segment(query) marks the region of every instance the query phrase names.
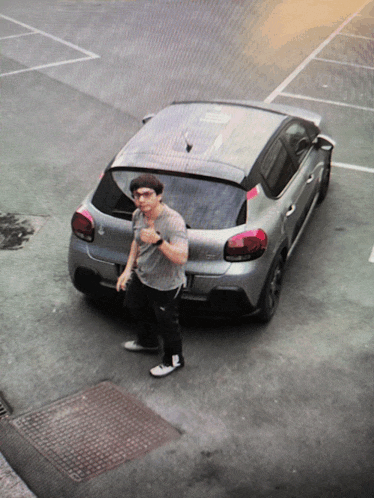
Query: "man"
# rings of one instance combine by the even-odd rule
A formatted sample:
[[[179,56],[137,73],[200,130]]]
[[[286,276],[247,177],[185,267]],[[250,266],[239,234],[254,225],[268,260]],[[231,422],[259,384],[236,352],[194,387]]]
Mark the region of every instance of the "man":
[[[117,291],[126,289],[125,305],[130,311],[137,325],[137,340],[123,343],[125,350],[136,352],[156,352],[158,348],[158,334],[163,339],[163,362],[150,370],[151,376],[162,377],[171,373],[176,369],[185,366],[182,351],[182,340],[178,311],[182,288],[185,283],[185,266],[188,256],[188,242],[186,225],[181,215],[162,202],[163,184],[152,174],[143,174],[132,180],[130,190],[137,208],[133,214],[132,224],[134,236],[126,266],[117,283]]]

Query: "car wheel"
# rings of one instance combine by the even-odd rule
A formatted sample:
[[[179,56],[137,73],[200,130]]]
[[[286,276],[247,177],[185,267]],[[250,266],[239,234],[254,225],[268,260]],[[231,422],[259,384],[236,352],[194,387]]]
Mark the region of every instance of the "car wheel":
[[[257,317],[262,323],[266,323],[270,321],[274,315],[279,303],[284,271],[285,265],[285,261],[281,254],[278,254],[273,262],[268,276],[261,294],[259,305],[259,311]]]
[[[318,200],[318,204],[322,203],[326,196],[328,191],[330,180],[331,168],[331,164],[329,161],[325,166],[322,176]]]

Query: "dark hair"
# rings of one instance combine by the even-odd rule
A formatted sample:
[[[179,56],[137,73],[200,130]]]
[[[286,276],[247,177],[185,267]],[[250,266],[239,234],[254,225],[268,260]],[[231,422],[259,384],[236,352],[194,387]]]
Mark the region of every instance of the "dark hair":
[[[130,190],[132,193],[140,188],[148,188],[152,189],[156,192],[157,196],[163,192],[164,186],[162,182],[157,178],[153,174],[145,173],[133,179],[130,184]]]

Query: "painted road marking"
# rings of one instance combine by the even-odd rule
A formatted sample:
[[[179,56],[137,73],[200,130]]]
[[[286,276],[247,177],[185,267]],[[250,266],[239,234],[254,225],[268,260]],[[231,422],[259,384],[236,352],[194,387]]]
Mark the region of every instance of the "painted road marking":
[[[63,61],[36,66],[29,68],[22,69],[10,72],[0,74],[0,78],[3,77],[27,72],[34,71],[46,68],[69,64],[72,63],[81,62],[94,59],[91,57],[81,57],[83,58],[71,59]]]
[[[320,52],[349,24],[352,20],[360,14],[360,12],[373,0],[368,0],[357,12],[352,15],[345,21],[323,42],[281,83],[265,100],[266,103],[270,103],[274,101],[278,96],[283,94],[283,90],[300,74],[311,61],[315,59]]]
[[[90,57],[95,58],[99,58],[100,56],[96,54],[74,44],[66,41],[62,39],[51,34],[45,32],[26,24],[16,20],[10,17],[0,14],[0,17],[10,21],[28,29],[34,32],[52,39],[67,46],[83,53]]]
[[[374,40],[374,37],[369,37],[361,35],[352,34],[346,33],[339,33],[339,36],[342,36],[354,38],[358,38],[367,40],[372,41]]]
[[[7,39],[16,38],[32,35],[37,34],[35,31],[31,31],[33,32],[28,32],[15,35],[3,36],[5,37],[0,37],[0,41],[3,40]]]
[[[370,173],[374,174],[374,168],[372,168],[361,166],[348,164],[344,163],[336,162],[332,162],[332,166],[337,167],[353,170],[363,172]]]
[[[364,106],[360,106],[352,104],[349,104],[342,102],[316,98],[304,95],[299,94],[295,94],[286,92],[282,92],[281,95],[287,97],[298,99],[311,101],[323,103],[339,106],[341,107],[352,108],[356,109],[370,112],[374,112],[374,108],[369,108]]]
[[[0,77],[32,71],[38,70],[50,67],[55,67],[61,65],[83,61],[100,58],[100,56],[79,46],[55,36],[51,34],[38,29],[5,15],[1,14],[0,13],[0,17],[4,19],[14,23],[27,29],[31,32],[27,33],[5,37],[2,39],[24,36],[28,34],[38,34],[53,40],[68,47],[80,52],[86,56],[73,59],[69,59],[62,61],[46,64],[31,67],[6,73],[0,74]]]
[[[342,163],[337,163],[333,162],[331,166],[349,169],[357,171],[365,172],[369,173],[374,174],[374,168],[370,168],[361,166],[354,165]],[[374,263],[374,245],[368,260],[370,263]]]
[[[347,62],[333,60],[329,59],[321,58],[316,57],[315,60],[329,63],[331,64],[340,65],[353,67],[361,69],[374,70],[374,66],[369,66],[363,65]]]
[[[374,263],[374,246],[371,253],[371,254],[369,258],[369,262],[371,263]]]

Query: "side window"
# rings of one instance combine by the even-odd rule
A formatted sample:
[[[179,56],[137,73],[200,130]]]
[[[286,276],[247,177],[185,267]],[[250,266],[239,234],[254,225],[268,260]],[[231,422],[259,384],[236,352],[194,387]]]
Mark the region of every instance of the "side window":
[[[283,135],[287,143],[292,151],[295,155],[297,159],[299,166],[307,153],[311,145],[311,142],[305,127],[300,123],[292,123],[287,129]]]
[[[295,171],[292,159],[284,146],[280,140],[277,140],[271,147],[264,160],[261,167],[261,172],[273,196],[277,197],[282,192],[293,176]]]

